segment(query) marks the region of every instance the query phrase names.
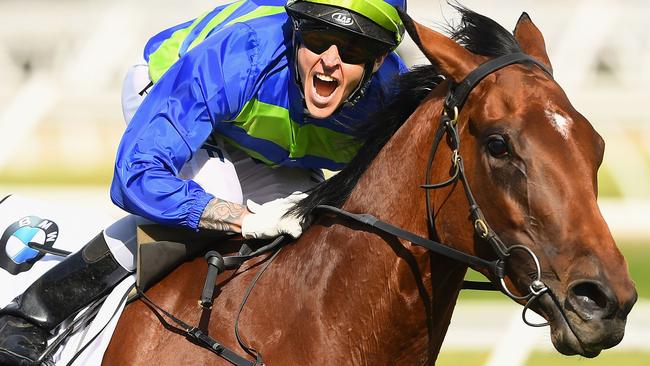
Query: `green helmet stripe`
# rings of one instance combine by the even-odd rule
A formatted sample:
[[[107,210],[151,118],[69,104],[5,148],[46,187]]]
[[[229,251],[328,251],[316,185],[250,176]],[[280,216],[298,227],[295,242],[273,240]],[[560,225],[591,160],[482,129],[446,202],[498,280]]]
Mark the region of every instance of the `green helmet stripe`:
[[[329,5],[343,8],[351,10],[368,18],[391,32],[395,34],[397,43],[401,42],[401,31],[404,27],[403,23],[400,18],[396,8],[382,0],[304,0],[307,2]]]

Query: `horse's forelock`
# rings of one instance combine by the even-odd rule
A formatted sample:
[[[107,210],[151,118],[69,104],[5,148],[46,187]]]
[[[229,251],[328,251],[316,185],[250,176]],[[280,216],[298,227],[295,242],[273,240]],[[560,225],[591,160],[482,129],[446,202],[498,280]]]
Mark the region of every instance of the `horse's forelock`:
[[[452,3],[451,6],[455,8],[461,15],[461,19],[459,24],[455,26],[450,24],[448,30],[450,37],[473,53],[480,55],[491,57],[496,57],[518,52],[522,52],[513,34],[504,28],[495,21],[490,18],[477,13],[457,3]]]

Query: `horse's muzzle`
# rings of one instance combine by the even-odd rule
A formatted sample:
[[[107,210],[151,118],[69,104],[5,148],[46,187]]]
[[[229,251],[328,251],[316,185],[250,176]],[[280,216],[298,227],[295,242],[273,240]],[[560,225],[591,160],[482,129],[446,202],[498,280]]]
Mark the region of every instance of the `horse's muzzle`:
[[[623,338],[627,316],[636,300],[637,296],[635,289],[630,293],[628,299],[618,299],[613,291],[601,282],[596,280],[576,280],[569,285],[564,295],[554,292],[554,302],[549,295],[540,301],[550,319],[552,340],[555,347],[560,353],[567,355],[579,354],[589,358],[597,356],[602,350],[616,346]]]

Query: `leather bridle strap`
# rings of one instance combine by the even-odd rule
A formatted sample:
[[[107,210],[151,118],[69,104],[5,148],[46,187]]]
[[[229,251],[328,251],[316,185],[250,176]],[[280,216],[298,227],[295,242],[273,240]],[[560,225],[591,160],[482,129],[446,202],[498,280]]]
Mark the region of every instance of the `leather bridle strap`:
[[[546,66],[528,55],[520,52],[512,54],[501,56],[480,65],[474,70],[459,84],[450,83],[448,92],[444,102],[444,108],[432,147],[427,167],[425,184],[421,186],[426,192],[426,205],[430,230],[433,230],[433,221],[429,190],[443,187],[460,180],[463,186],[470,208],[470,217],[474,224],[474,230],[476,235],[491,245],[503,266],[512,251],[518,250],[526,252],[533,259],[537,272],[537,278],[532,281],[529,287],[529,293],[524,296],[518,296],[511,292],[504,281],[504,277],[498,277],[502,291],[515,300],[529,300],[522,315],[526,324],[534,326],[541,326],[545,324],[532,324],[526,320],[525,314],[531,303],[548,291],[548,287],[541,281],[541,270],[539,261],[534,253],[524,245],[515,245],[507,247],[499,237],[490,227],[473,195],[465,174],[463,160],[460,153],[460,140],[457,127],[459,112],[473,88],[477,86],[486,76],[500,69],[516,63],[529,63],[539,67],[552,78],[552,73]],[[452,162],[454,171],[450,178],[442,183],[430,184],[429,179],[435,153],[445,133],[449,138],[448,142],[452,152]],[[464,281],[464,289],[491,289],[494,285],[487,283]]]
[[[369,214],[356,214],[328,205],[319,205],[315,208],[318,209],[332,212],[338,215],[374,228],[391,235],[408,241],[414,244],[425,248],[433,252],[473,267],[485,268],[491,271],[496,276],[503,276],[504,270],[503,264],[501,260],[488,261],[478,257],[467,254],[438,242],[422,237],[402,229],[380,220]]]
[[[488,61],[480,65],[466,76],[464,80],[458,84],[452,85],[445,101],[445,110],[449,116],[454,116],[454,108],[461,109],[465,102],[469,94],[472,90],[479,82],[492,73],[500,69],[513,64],[524,63],[528,62],[538,66],[552,78],[552,72],[543,64],[532,57],[522,52],[518,52],[498,57]]]

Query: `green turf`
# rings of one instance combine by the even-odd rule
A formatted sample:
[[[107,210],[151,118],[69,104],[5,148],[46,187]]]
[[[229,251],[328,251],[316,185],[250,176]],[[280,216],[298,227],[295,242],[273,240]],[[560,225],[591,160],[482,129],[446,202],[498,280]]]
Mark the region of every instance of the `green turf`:
[[[525,364],[525,366],[591,366],[646,366],[650,365],[650,352],[636,351],[619,351],[613,350],[611,351],[605,351],[595,358],[589,359],[577,356],[564,356],[558,353],[542,352],[533,352]]]
[[[640,297],[647,299],[650,299],[650,245],[623,245],[619,246],[628,263],[629,268],[632,279],[635,281],[637,291]],[[650,359],[647,364],[650,365]]]
[[[556,352],[550,352],[536,351],[531,354],[524,365],[527,366],[645,366],[650,365],[650,352],[634,351],[613,351],[605,351],[597,357],[592,359],[576,356],[564,356]],[[448,352],[442,351],[435,365],[440,366],[483,366],[489,358],[489,352],[473,351],[452,351]]]
[[[458,301],[460,302],[470,300],[468,301],[480,300],[478,301],[489,300],[497,300],[510,301],[508,297],[502,293],[498,291],[486,291],[466,290],[462,290],[459,297]],[[481,274],[473,270],[469,269],[465,278],[468,280],[477,281],[487,281],[487,279]]]
[[[621,190],[616,182],[613,177],[611,171],[605,166],[601,166],[598,172],[598,185],[599,197],[616,198],[622,198],[622,194]]]
[[[5,184],[56,185],[86,185],[109,184],[112,176],[113,168],[112,162],[107,162],[90,169],[86,168],[82,169],[75,169],[67,165],[43,165],[27,171],[5,170],[0,170],[0,181]],[[600,168],[598,175],[599,183],[599,195],[603,197],[616,198],[621,197],[621,191],[608,169],[604,166]],[[335,173],[328,171],[324,171],[327,178],[331,177]]]
[[[484,365],[488,358],[490,352],[463,352],[459,351],[445,352],[444,350],[440,353],[436,362],[436,366],[479,366]]]

